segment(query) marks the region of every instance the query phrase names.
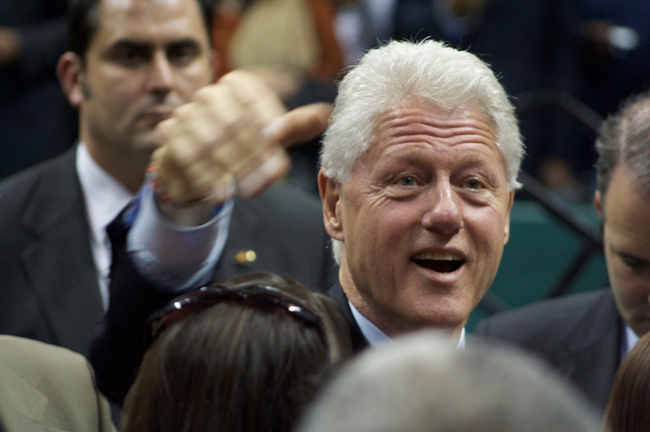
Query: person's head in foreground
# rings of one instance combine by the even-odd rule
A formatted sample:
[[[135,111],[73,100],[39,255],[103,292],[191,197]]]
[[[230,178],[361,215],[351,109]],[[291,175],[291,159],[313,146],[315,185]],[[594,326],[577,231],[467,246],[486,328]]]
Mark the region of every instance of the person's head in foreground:
[[[576,392],[541,363],[513,350],[477,344],[463,352],[446,338],[429,330],[397,339],[396,343],[369,350],[346,365],[325,388],[303,417],[297,430],[301,432],[512,432],[573,432],[600,431],[601,420]]]
[[[289,431],[303,408],[313,397],[334,364],[346,356],[349,351],[345,321],[336,305],[324,294],[310,292],[292,280],[268,273],[257,273],[230,278],[217,286],[202,288],[175,299],[150,319],[151,343],[146,353],[138,376],[126,399],[123,431],[230,431]]]
[[[439,42],[429,40],[421,43],[394,42],[366,54],[360,62],[341,82],[332,118],[323,143],[319,181],[326,229],[333,239],[335,257],[341,264],[340,283],[350,302],[367,318],[389,336],[426,327],[444,328],[459,334],[470,314],[494,280],[509,232],[509,219],[523,148],[513,108],[504,90],[489,67],[472,54],[450,48]]]
[[[613,432],[650,432],[650,333],[647,333],[638,341],[623,361],[618,370],[614,381],[612,391],[605,415],[605,423],[610,426]]]
[[[650,92],[632,97],[620,112],[608,118],[603,124],[596,145],[599,156],[597,164],[598,186],[594,199],[594,205],[601,218],[603,229],[603,240],[609,280],[618,310],[626,324],[640,337],[650,331],[650,222],[650,108]]]

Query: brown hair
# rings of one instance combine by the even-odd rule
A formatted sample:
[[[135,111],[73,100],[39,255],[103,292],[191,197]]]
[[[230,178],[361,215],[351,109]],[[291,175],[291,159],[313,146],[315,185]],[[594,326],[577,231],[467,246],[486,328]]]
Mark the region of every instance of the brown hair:
[[[263,309],[229,301],[223,301],[170,326],[156,340],[146,353],[138,376],[126,399],[126,415],[122,432],[245,431],[289,431],[304,407],[313,397],[329,373],[331,366],[350,353],[350,344],[345,319],[333,301],[323,294],[310,292],[293,280],[268,273],[257,273],[229,279],[218,285],[234,289],[260,284],[272,286],[297,299],[322,320],[327,347],[318,331],[280,309]]]
[[[647,333],[638,341],[623,361],[616,374],[613,385],[605,416],[605,423],[611,428],[612,432],[650,432],[650,333]]]
[[[605,200],[607,191],[610,185],[613,172],[619,164],[623,164],[627,172],[631,174],[641,189],[650,192],[650,91],[627,98],[620,111],[607,118],[603,123],[596,142],[596,149],[599,157],[596,164],[597,174],[597,187],[601,194],[602,199]]]

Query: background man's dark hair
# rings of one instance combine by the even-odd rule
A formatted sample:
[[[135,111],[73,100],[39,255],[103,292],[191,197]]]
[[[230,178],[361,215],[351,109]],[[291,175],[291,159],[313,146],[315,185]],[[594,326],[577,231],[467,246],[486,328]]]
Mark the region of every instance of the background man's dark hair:
[[[101,0],[69,0],[68,7],[68,28],[67,41],[69,50],[78,55],[80,59],[84,62],[86,53],[92,39],[99,28],[100,20],[100,10]],[[211,43],[212,17],[215,0],[195,0],[199,5],[209,40]]]
[[[627,171],[637,180],[640,187],[650,193],[650,91],[629,98],[625,103],[620,111],[610,116],[603,124],[596,143],[596,147],[599,157],[596,165],[598,178],[598,188],[604,201],[613,173],[619,163],[623,163]]]

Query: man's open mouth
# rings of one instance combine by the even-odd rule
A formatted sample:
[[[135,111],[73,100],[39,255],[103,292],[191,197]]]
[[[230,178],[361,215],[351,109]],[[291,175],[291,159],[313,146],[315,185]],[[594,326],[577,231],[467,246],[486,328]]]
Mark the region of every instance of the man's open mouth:
[[[413,257],[413,261],[418,265],[437,272],[444,273],[448,273],[456,271],[463,265],[464,261],[459,257],[450,253],[440,253],[428,252],[419,254]]]

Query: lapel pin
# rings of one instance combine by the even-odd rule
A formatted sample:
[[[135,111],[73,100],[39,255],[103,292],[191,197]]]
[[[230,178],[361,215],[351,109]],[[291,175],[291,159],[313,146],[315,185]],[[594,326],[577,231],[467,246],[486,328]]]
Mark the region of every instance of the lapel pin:
[[[242,250],[238,252],[237,252],[234,257],[236,263],[240,265],[249,265],[255,261],[257,257],[256,252],[252,250]]]

